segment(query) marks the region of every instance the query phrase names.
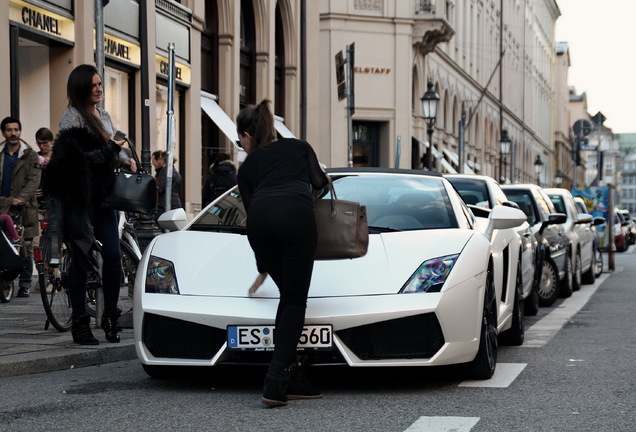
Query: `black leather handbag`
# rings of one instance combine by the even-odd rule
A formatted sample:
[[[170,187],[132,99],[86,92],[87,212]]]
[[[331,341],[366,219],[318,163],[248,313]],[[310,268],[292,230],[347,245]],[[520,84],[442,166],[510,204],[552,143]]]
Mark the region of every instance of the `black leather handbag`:
[[[135,173],[128,171],[118,169],[115,175],[115,179],[112,190],[103,202],[102,207],[127,212],[147,214],[154,214],[157,208],[158,196],[158,192],[156,179],[142,168],[139,158],[133,145],[126,139],[129,145],[138,169]]]
[[[369,240],[366,207],[357,202],[338,200],[330,178],[328,177],[331,198],[325,199],[319,199],[314,202],[317,228],[317,246],[315,256],[316,260],[348,259],[362,257],[367,253]]]

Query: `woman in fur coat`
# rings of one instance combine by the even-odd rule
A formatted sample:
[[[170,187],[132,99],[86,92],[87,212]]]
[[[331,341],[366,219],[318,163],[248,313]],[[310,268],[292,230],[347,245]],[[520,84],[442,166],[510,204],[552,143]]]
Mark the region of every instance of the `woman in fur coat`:
[[[67,245],[72,249],[72,260],[68,278],[73,318],[71,330],[74,342],[83,345],[96,345],[100,343],[93,335],[90,328],[90,319],[85,310],[86,285],[88,273],[96,269],[95,253],[99,251],[103,260],[101,277],[104,296],[104,309],[101,325],[109,342],[120,342],[117,320],[121,312],[117,307],[121,277],[121,262],[117,218],[114,210],[101,208],[100,204],[109,193],[114,181],[114,171],[118,163],[118,156],[124,141],[116,142],[112,140],[115,131],[108,113],[97,106],[103,96],[102,79],[93,65],[80,65],[73,70],[68,79],[67,92],[69,105],[60,122],[60,129],[47,170],[45,189],[53,197],[59,218],[57,224]]]

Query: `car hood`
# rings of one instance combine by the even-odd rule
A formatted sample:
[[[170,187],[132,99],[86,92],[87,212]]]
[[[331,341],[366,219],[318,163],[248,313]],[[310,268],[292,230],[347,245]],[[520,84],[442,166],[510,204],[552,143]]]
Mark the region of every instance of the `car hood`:
[[[428,259],[460,253],[475,232],[471,230],[455,229],[407,231],[369,235],[369,252],[362,258],[315,262],[309,296],[314,297],[396,294],[420,265]],[[174,262],[180,294],[231,297],[244,297],[258,274],[253,253],[245,235],[183,231],[158,236],[145,253],[141,265],[145,268],[149,254]],[[274,298],[280,296],[276,286],[269,277],[256,293],[256,297]],[[455,284],[475,275],[450,272]]]

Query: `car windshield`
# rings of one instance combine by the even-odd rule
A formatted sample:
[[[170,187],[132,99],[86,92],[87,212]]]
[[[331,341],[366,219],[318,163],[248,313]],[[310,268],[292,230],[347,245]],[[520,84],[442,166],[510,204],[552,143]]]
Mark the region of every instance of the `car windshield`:
[[[466,204],[470,204],[485,208],[491,208],[491,204],[489,200],[489,195],[487,186],[485,181],[480,181],[468,179],[448,177],[447,179],[451,182]]]
[[[549,195],[550,198],[556,210],[556,212],[561,213],[567,214],[566,211],[565,203],[563,199],[560,195]]]
[[[407,175],[336,175],[332,177],[338,199],[360,202],[367,207],[367,217],[371,232],[383,232],[426,229],[457,228],[458,224],[445,188],[441,178]],[[246,221],[247,217],[238,188],[234,187],[230,192],[196,216],[188,230],[197,231],[216,231],[245,233]],[[320,199],[329,199],[331,194],[327,193]]]
[[[231,191],[198,215],[193,222],[189,229],[197,231],[226,231],[244,233],[246,224],[246,214],[238,188],[234,187]]]
[[[360,202],[366,206],[368,223],[372,231],[415,230],[449,228],[457,228],[458,224],[444,184],[442,178],[410,175],[390,175],[361,174],[357,175],[344,175],[332,176],[338,199]],[[328,193],[323,199],[330,198]]]
[[[538,222],[538,219],[534,209],[532,197],[530,191],[520,190],[515,190],[505,189],[506,197],[517,204],[522,211],[526,214],[528,223],[532,226]]]

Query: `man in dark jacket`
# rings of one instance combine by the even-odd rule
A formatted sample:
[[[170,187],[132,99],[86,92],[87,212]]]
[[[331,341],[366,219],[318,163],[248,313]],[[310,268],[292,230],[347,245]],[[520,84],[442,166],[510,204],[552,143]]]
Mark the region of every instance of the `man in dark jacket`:
[[[166,211],[166,195],[167,173],[166,167],[167,159],[167,152],[158,150],[152,153],[151,162],[155,170],[155,177],[157,181],[158,197],[158,201],[157,210],[155,216],[155,220],[157,220],[161,214]],[[172,183],[170,207],[171,210],[183,207],[181,197],[182,177],[173,165],[172,178]]]
[[[0,124],[1,130],[5,140],[0,146],[0,214],[7,213],[15,217],[21,208],[23,209],[22,222],[24,229],[22,236],[24,240],[24,251],[23,255],[25,267],[20,275],[18,297],[28,297],[32,282],[33,266],[33,238],[40,234],[38,216],[38,205],[36,197],[36,191],[40,185],[41,171],[38,155],[31,147],[21,140],[21,123],[17,118],[7,117]]]

